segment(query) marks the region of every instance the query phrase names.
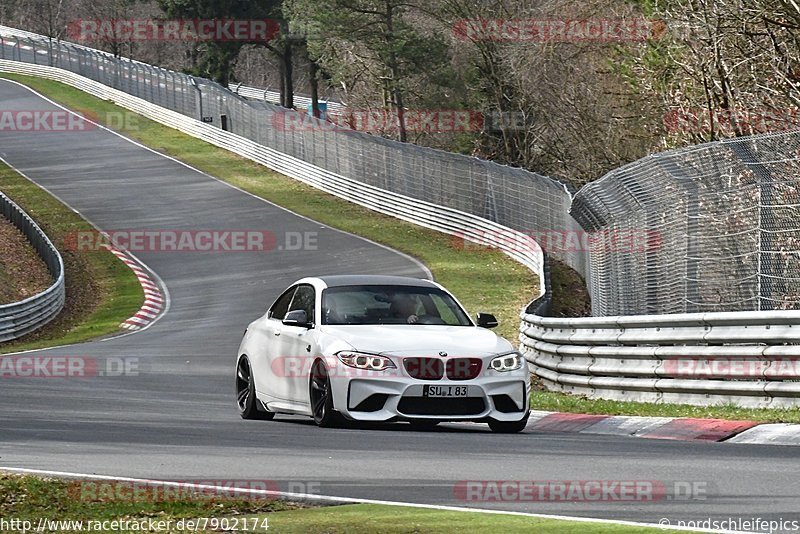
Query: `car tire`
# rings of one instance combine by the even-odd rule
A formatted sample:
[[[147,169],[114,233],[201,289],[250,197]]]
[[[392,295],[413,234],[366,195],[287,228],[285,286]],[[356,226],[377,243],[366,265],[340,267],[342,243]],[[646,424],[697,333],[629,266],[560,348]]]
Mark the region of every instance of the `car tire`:
[[[525,429],[527,425],[529,414],[526,414],[524,418],[519,421],[513,421],[509,422],[505,421],[489,420],[488,424],[491,430],[496,433],[506,433],[504,434],[518,433]]]
[[[244,419],[249,420],[271,420],[275,414],[271,412],[259,410],[259,402],[256,397],[254,381],[251,365],[247,356],[242,356],[237,364],[236,379],[236,387],[237,403],[240,416]]]
[[[342,422],[341,416],[335,411],[330,378],[326,367],[322,360],[316,360],[313,365],[311,372],[309,389],[312,414],[315,424],[320,427],[329,428],[341,426]]]

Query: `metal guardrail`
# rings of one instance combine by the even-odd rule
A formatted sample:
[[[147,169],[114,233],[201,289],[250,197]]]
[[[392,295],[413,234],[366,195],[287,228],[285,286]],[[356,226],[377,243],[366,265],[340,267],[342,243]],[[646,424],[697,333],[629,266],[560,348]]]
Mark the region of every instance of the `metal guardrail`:
[[[750,407],[781,407],[800,406],[800,345],[791,344],[800,341],[800,311],[780,312],[741,312],[561,319],[522,313],[521,346],[532,370],[548,389],[596,398],[649,402],[686,403],[700,405],[731,404]]]
[[[330,172],[301,160],[261,145],[249,139],[223,130],[65,70],[53,67],[4,60],[0,60],[0,71],[37,76],[65,83],[104,100],[108,100],[155,121],[245,157],[326,192],[376,211],[483,245],[498,248],[536,273],[543,273],[543,253],[536,243],[522,235],[516,240],[509,240],[509,236],[518,235],[515,231],[497,223],[465,212],[389,191]],[[529,243],[526,247],[508,246],[509,241]],[[540,276],[540,292],[544,292],[544,276]]]
[[[568,212],[573,195],[566,185],[546,176],[472,157],[399,142],[343,128],[332,128],[330,123],[259,100],[249,100],[211,81],[122,58],[69,43],[17,35],[5,36],[6,30],[0,26],[0,58],[61,68],[192,118],[206,120],[210,126],[225,129],[259,145],[287,155],[330,173],[401,195],[468,213],[525,234],[538,230],[559,233],[579,233],[580,229]],[[582,273],[586,271],[587,258],[583,250],[553,251],[553,255]],[[511,239],[515,232],[503,231],[503,235],[485,236],[490,240]]]
[[[234,93],[246,98],[270,103],[280,105],[280,92],[248,86],[239,83],[237,84],[229,84],[228,88]],[[344,104],[333,100],[320,99],[319,102],[327,105],[327,112],[334,114],[340,114],[345,108]],[[293,99],[296,107],[306,109],[311,106],[312,100],[310,97],[295,93]]]
[[[11,27],[0,25],[0,34],[4,35],[21,37],[28,38],[34,38],[41,39],[47,37],[35,33],[26,31]]]
[[[246,98],[276,104],[280,104],[280,92],[245,85],[241,83],[228,85],[229,90]],[[11,27],[0,25],[0,36],[13,37],[41,41],[48,40],[45,36]],[[99,54],[114,58],[113,54],[68,41],[61,41],[54,39],[55,46],[66,45],[94,54]],[[320,99],[320,103],[326,103],[328,110],[334,113],[340,113],[345,107],[341,102],[325,99]],[[295,102],[298,107],[306,108],[311,105],[311,97],[296,92],[293,96]],[[126,61],[149,67],[151,65],[135,60],[130,59]]]
[[[560,319],[535,316],[548,306],[549,293],[544,291],[546,276],[543,250],[518,229],[526,229],[510,213],[536,213],[541,201],[534,197],[553,191],[539,224],[528,228],[564,228],[570,197],[559,183],[542,180],[526,191],[519,184],[532,173],[475,162],[476,169],[483,169],[489,187],[473,198],[471,190],[447,207],[449,187],[431,190],[425,198],[409,195],[410,183],[419,183],[419,175],[436,171],[438,179],[447,181],[450,175],[438,175],[442,162],[455,156],[421,148],[419,154],[435,162],[426,166],[423,159],[397,159],[409,169],[372,168],[371,154],[356,151],[366,146],[358,133],[312,134],[301,144],[303,159],[280,150],[281,143],[292,153],[299,146],[286,140],[291,134],[268,131],[274,149],[259,142],[263,135],[246,136],[226,131],[188,116],[194,112],[191,98],[185,112],[180,105],[168,109],[126,91],[139,93],[153,81],[161,83],[144,94],[151,97],[167,89],[162,76],[134,68],[114,72],[125,61],[103,58],[100,63],[109,83],[116,80],[122,91],[67,70],[0,59],[0,69],[57,80],[265,165],[322,190],[380,212],[482,244],[495,246],[539,274],[542,294],[522,315],[521,344],[533,372],[551,389],[605,398],[701,404],[728,402],[751,406],[800,406],[800,371],[791,365],[799,348],[797,334],[799,315],[792,312],[723,313]],[[711,377],[705,369],[721,361],[750,362],[751,372],[729,371],[723,378]],[[314,164],[318,161],[327,162],[327,152],[345,161],[342,173]],[[231,93],[220,110],[239,109],[242,105]],[[383,146],[386,153],[397,148],[393,143],[375,137],[371,146]],[[564,258],[580,270],[584,256],[575,255]],[[461,175],[461,183],[471,182],[478,174]],[[405,176],[401,182],[389,182],[382,169],[394,178]],[[509,190],[495,187],[508,178]],[[84,62],[79,70],[95,72]],[[563,206],[564,213],[556,214],[555,206]],[[508,196],[512,189],[520,194],[516,197]],[[475,212],[492,215],[483,218]],[[473,206],[474,211],[458,208]]]
[[[61,255],[38,225],[14,202],[0,191],[0,213],[24,233],[28,240],[46,264],[55,281],[48,289],[36,295],[15,303],[0,305],[0,343],[16,339],[43,326],[57,316],[63,308],[65,300],[65,285],[63,261]]]

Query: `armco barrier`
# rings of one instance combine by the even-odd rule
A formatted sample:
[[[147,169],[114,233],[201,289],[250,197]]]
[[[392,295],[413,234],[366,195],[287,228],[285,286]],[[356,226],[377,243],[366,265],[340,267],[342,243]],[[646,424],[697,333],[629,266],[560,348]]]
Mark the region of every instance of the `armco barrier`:
[[[800,311],[778,312],[741,312],[561,319],[522,313],[521,346],[532,370],[549,389],[596,398],[648,402],[683,403],[701,405],[730,404],[751,407],[787,407],[800,405],[800,345],[793,345],[800,337]]]
[[[232,92],[248,99],[258,100],[275,104],[280,104],[280,92],[248,86],[239,83],[237,84],[230,84],[228,87]],[[326,104],[328,112],[336,114],[340,112],[346,108],[342,103],[334,101],[322,99],[318,102]],[[312,103],[311,98],[303,95],[294,94],[293,97],[295,107],[303,109],[307,109]]]
[[[533,370],[548,388],[602,398],[705,404],[728,402],[750,406],[779,406],[800,405],[800,374],[782,364],[788,359],[792,361],[800,346],[786,345],[800,339],[792,325],[800,319],[800,312],[771,312],[719,313],[567,319],[546,318],[526,312],[539,312],[550,297],[545,291],[544,257],[540,247],[520,233],[485,218],[393,192],[337,174],[247,139],[68,71],[53,67],[0,60],[0,70],[38,76],[60,81],[103,99],[109,100],[158,122],[255,161],[322,190],[379,212],[483,244],[497,247],[538,274],[543,294],[524,313],[520,341]],[[697,362],[736,357],[759,364],[760,377],[730,374],[725,379],[709,379],[703,369],[670,374],[670,362],[679,357]],[[520,240],[508,239],[509,235],[520,235]],[[781,373],[769,371],[781,366]],[[531,244],[520,248],[519,242]]]
[[[108,100],[155,121],[245,157],[326,192],[376,211],[425,227],[472,241],[479,244],[498,248],[539,275],[540,293],[544,293],[543,253],[536,243],[511,229],[489,220],[464,212],[391,192],[335,174],[298,159],[260,145],[248,139],[159,106],[63,69],[0,59],[0,71],[37,76],[54,80],[70,85],[104,100]],[[517,246],[519,242],[528,243],[528,247]],[[518,235],[519,239],[508,238]]]
[[[70,43],[25,35],[14,29],[0,26],[0,59],[60,68],[148,102],[234,133],[260,146],[304,162],[324,171],[408,198],[443,206],[489,220],[527,235],[534,231],[553,234],[555,238],[566,235],[579,236],[583,233],[568,213],[572,198],[571,189],[563,183],[545,176],[473,157],[395,141],[363,132],[340,128],[331,128],[331,123],[271,104],[260,99],[247,99],[214,82],[123,58]],[[582,274],[586,272],[587,258],[584,248],[554,246],[550,253]],[[512,234],[505,234],[508,240],[514,239]]]
[[[63,309],[65,298],[65,286],[63,261],[59,253],[50,240],[39,227],[20,207],[0,191],[0,213],[22,231],[37,252],[45,262],[55,281],[47,290],[22,301],[0,306],[0,342],[9,341],[20,337],[41,327],[53,319]]]

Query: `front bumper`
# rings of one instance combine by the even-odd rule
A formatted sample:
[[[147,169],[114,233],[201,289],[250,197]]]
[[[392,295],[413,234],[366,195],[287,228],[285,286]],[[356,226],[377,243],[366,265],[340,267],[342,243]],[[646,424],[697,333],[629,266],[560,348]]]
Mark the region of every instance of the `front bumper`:
[[[485,421],[489,419],[512,422],[521,420],[528,413],[530,388],[527,366],[523,365],[522,369],[505,373],[490,371],[470,380],[423,380],[402,376],[381,376],[376,373],[368,377],[347,377],[347,370],[339,369],[340,373],[332,373],[331,382],[335,409],[351,420],[381,422],[399,420],[475,421]],[[425,385],[467,387],[467,396],[455,397],[423,397],[423,390]]]

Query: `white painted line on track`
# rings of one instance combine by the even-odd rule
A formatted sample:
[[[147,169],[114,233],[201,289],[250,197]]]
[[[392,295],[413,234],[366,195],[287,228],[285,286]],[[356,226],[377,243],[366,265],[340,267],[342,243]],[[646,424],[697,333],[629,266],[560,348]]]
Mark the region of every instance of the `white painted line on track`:
[[[136,329],[131,329],[127,326],[121,327],[129,331],[110,336],[97,342],[102,342],[117,339],[142,332],[148,329],[165,315],[170,307],[171,301],[169,292],[167,286],[155,271],[154,271],[140,259],[132,253],[128,252],[128,256],[137,265],[152,277],[156,284],[161,290],[158,298],[160,302],[164,303],[161,314],[154,320],[148,324]],[[71,206],[57,195],[36,182],[19,169],[15,167],[0,154],[0,161],[12,169],[33,184],[38,187],[70,209],[86,221],[99,232],[103,230],[90,219]],[[33,349],[8,353],[4,353],[4,356],[58,349],[84,343],[78,343],[59,345],[37,349]],[[30,90],[30,88],[12,80],[3,80],[13,83]],[[62,108],[71,113],[77,115],[73,112],[62,107]]]
[[[341,504],[369,504],[411,508],[419,508],[444,511],[478,513],[496,515],[506,515],[587,523],[608,524],[656,528],[662,530],[723,533],[743,531],[735,531],[704,529],[619,520],[574,516],[569,516],[498,510],[442,505],[422,504],[406,502],[353,498],[242,488],[234,488],[222,486],[181,483],[182,482],[69,472],[22,468],[0,466],[0,472],[4,471],[12,473],[75,479],[126,482],[147,485],[181,488],[186,487],[201,490],[216,490],[292,500],[327,502]]]
[[[86,118],[45,96],[33,89],[17,81],[3,78],[2,80],[21,86],[47,102],[124,140],[161,157],[168,159],[184,167],[265,203],[305,220],[319,225],[326,229],[356,238],[400,256],[417,265],[429,280],[434,280],[433,274],[427,266],[419,260],[410,255],[365,237],[332,227],[267,200],[196,168],[178,159],[160,152],[90,119]],[[116,103],[112,102],[116,106],[123,107]],[[226,150],[219,147],[215,147],[221,150]],[[264,165],[259,164],[264,167],[270,168]]]

